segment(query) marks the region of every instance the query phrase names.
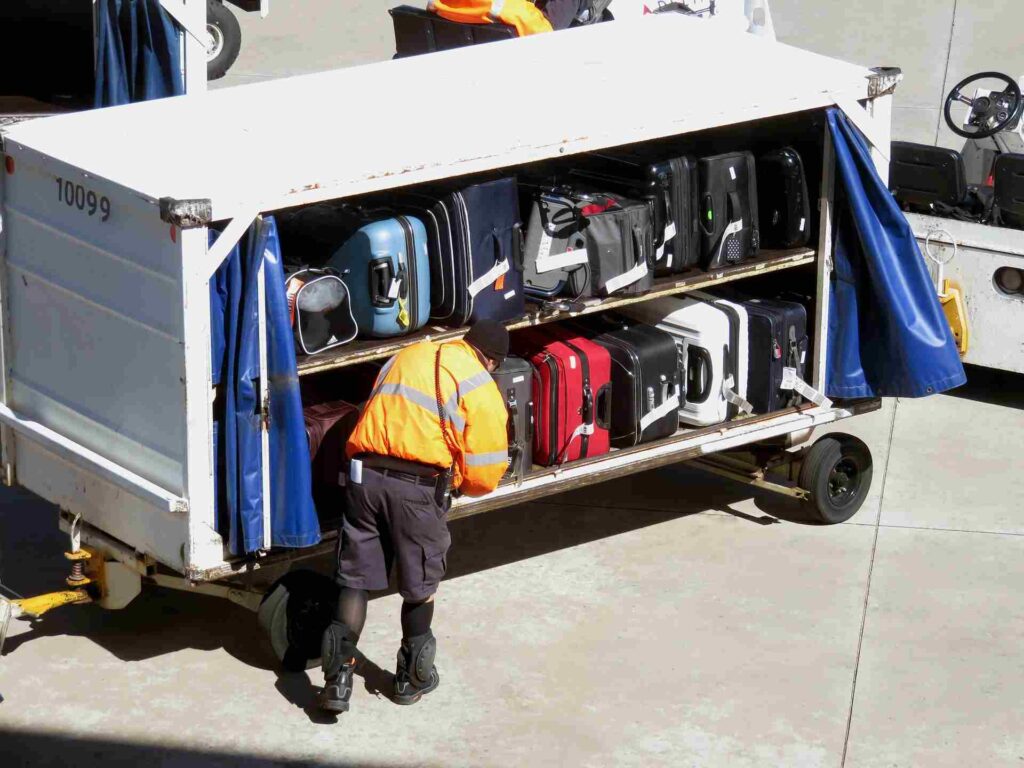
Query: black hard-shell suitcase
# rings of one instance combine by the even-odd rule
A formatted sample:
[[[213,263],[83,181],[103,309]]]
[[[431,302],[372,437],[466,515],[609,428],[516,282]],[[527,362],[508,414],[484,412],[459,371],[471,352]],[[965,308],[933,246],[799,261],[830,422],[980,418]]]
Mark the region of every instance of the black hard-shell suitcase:
[[[700,187],[701,265],[707,271],[739,263],[755,256],[760,247],[758,207],[755,162],[751,152],[737,152],[701,158],[699,162]]]
[[[526,311],[523,285],[522,236],[517,185],[514,177],[504,177],[458,188],[428,187],[395,194],[391,200],[399,209],[413,211],[427,227],[430,268],[432,317],[448,325],[461,326],[485,319],[504,321],[520,317]]]
[[[612,362],[611,446],[619,448],[628,447],[670,436],[676,432],[679,424],[678,413],[681,403],[682,391],[678,348],[673,337],[665,331],[614,315],[592,321],[591,329],[608,329],[594,337],[594,342],[608,349]]]
[[[807,245],[810,234],[810,211],[807,185],[802,161],[795,148],[785,147],[761,155],[757,160],[758,209],[760,224],[761,246],[767,248],[794,248]]]
[[[775,299],[746,298],[739,301],[747,309],[748,323],[748,369],[747,398],[756,414],[764,414],[798,404],[801,398],[792,390],[781,389],[784,367],[794,367],[799,378],[804,378],[808,348],[806,308],[800,303]]]
[[[655,275],[662,276],[680,273],[698,264],[700,257],[700,226],[698,216],[699,179],[695,157],[684,155],[663,160],[647,161],[641,156],[617,153],[596,155],[582,166],[571,171],[571,175],[586,181],[649,203],[652,211],[655,254],[653,260]]]
[[[509,467],[504,477],[519,482],[531,470],[534,420],[533,385],[534,371],[530,361],[516,357],[507,357],[498,368],[492,372],[492,376],[504,401],[508,414]]]

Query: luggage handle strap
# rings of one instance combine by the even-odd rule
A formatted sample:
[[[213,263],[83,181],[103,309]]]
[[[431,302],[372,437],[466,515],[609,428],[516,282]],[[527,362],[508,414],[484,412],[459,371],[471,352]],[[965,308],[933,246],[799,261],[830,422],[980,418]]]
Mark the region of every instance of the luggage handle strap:
[[[678,394],[673,394],[641,418],[639,422],[639,428],[641,433],[647,429],[652,424],[660,420],[670,413],[679,409],[680,403]]]
[[[723,394],[726,401],[730,404],[735,406],[743,413],[748,415],[753,414],[753,407],[750,402],[738,394],[735,390],[735,380],[731,374],[723,382]]]
[[[595,424],[591,422],[589,423],[581,423],[572,433],[559,453],[556,460],[556,464],[562,464],[564,461],[573,442],[584,435],[592,435],[595,431]]]
[[[831,408],[833,404],[831,400],[822,393],[812,387],[799,377],[795,368],[791,367],[784,367],[782,383],[779,388],[786,390],[791,390],[819,406],[826,408]]]
[[[494,240],[496,260],[493,266],[483,275],[472,282],[468,288],[469,295],[474,298],[487,287],[495,282],[501,277],[511,270],[511,265],[505,252],[504,245],[496,229],[492,229],[490,236]]]

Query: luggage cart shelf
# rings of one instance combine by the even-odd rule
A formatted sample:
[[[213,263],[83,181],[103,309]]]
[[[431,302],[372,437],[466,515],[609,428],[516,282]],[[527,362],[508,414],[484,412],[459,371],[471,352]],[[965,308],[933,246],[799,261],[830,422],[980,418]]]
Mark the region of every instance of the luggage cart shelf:
[[[639,296],[624,296],[590,300],[569,309],[560,310],[534,304],[530,305],[526,317],[506,324],[510,331],[561,320],[567,317],[590,314],[649,300],[658,297],[705,289],[746,278],[810,264],[815,261],[815,250],[805,248],[776,251],[764,251],[757,260],[710,272],[695,269],[691,274],[658,279],[651,291]],[[443,341],[461,338],[469,328],[454,329],[428,326],[425,330],[392,341],[383,341],[374,339],[357,341],[334,351],[302,359],[298,366],[299,375],[304,376],[374,360],[388,358],[401,349],[423,340]]]

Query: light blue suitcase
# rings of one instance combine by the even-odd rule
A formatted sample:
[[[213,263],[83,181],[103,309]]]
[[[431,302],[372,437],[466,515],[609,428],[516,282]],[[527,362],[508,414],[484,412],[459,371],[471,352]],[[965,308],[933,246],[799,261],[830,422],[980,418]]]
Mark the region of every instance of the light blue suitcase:
[[[401,215],[364,224],[331,257],[327,265],[341,272],[349,289],[353,313],[361,336],[382,338],[408,334],[422,327],[430,316],[430,271],[427,249],[427,233],[421,219],[411,216]]]

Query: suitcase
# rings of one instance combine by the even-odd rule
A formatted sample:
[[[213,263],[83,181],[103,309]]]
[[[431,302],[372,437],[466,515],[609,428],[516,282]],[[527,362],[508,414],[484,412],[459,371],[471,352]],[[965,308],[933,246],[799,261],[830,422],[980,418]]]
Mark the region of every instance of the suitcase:
[[[606,454],[610,448],[609,433],[612,400],[611,359],[607,349],[567,329],[550,326],[515,334],[512,345],[518,355],[529,359],[534,369],[533,399],[535,416],[533,454],[533,462],[545,466],[553,466],[569,461]]]
[[[610,442],[613,447],[624,448],[674,435],[678,428],[682,393],[680,377],[679,357],[675,340],[669,333],[651,326],[631,323],[624,319],[610,321],[619,327],[603,332],[594,338],[594,342],[607,348],[612,359],[612,401]]]
[[[649,163],[639,156],[611,154],[593,156],[590,165],[571,170],[571,175],[584,181],[649,203],[651,208],[655,252],[653,260],[655,276],[664,276],[683,272],[697,265],[700,259],[700,226],[698,216],[698,179],[697,162],[693,157],[684,155]]]
[[[446,19],[420,8],[404,5],[389,9],[393,22],[396,50],[395,58],[399,58],[499,40],[515,38],[517,34],[515,28],[500,23],[482,24],[467,24]]]
[[[726,384],[726,371],[731,368],[734,354],[730,342],[732,337],[730,316],[720,307],[688,296],[660,298],[626,307],[622,310],[624,314],[668,332],[674,337],[679,354],[684,393],[679,418],[684,423],[696,426],[708,426],[726,421],[730,415],[730,396]]]
[[[746,309],[749,321],[749,352],[747,397],[757,414],[764,414],[799,404],[801,397],[792,390],[781,389],[784,367],[795,368],[799,379],[804,377],[808,345],[806,308],[800,303],[775,299],[745,299],[740,302]]]
[[[506,357],[502,364],[492,372],[492,376],[504,400],[508,415],[509,468],[504,477],[518,482],[525,478],[532,466],[532,452],[534,419],[533,386],[534,370],[529,361],[515,357]]]
[[[796,150],[786,147],[761,155],[757,160],[758,209],[760,224],[760,245],[766,248],[793,248],[805,246],[810,238],[810,212],[808,192],[802,160]]]
[[[332,401],[306,407],[303,412],[312,466],[311,471],[313,497],[320,517],[325,518],[341,517],[344,501],[344,489],[339,483],[339,477],[344,469],[346,460],[345,447],[348,439],[355,427],[360,414],[357,406],[344,401]]]
[[[755,255],[759,249],[758,206],[754,157],[750,152],[738,152],[701,158],[698,163],[700,180],[701,266],[708,271],[742,262]]]
[[[614,194],[567,187],[559,187],[540,191],[536,196],[531,218],[541,224],[531,228],[524,258],[524,270],[533,295],[568,295],[574,298],[642,294],[651,288],[653,279],[650,263],[654,252],[652,214],[646,203]],[[578,252],[581,242],[585,247],[585,253]]]
[[[729,357],[724,373],[724,382],[727,400],[730,404],[729,417],[733,417],[740,413],[750,414],[754,412],[753,407],[747,398],[749,375],[749,320],[745,305],[713,294],[700,291],[693,291],[687,295],[700,300],[718,306],[730,318],[730,349],[732,353]]]
[[[505,177],[453,189],[430,187],[395,195],[392,201],[423,219],[427,228],[431,281],[431,317],[450,326],[463,326],[484,319],[506,321],[520,317],[526,311],[523,284],[522,239],[516,178]]]
[[[382,338],[404,335],[425,326],[430,314],[430,275],[426,229],[422,221],[414,216],[398,215],[365,223],[343,242],[328,261],[328,266],[343,275],[351,295],[352,311],[361,335]]]

